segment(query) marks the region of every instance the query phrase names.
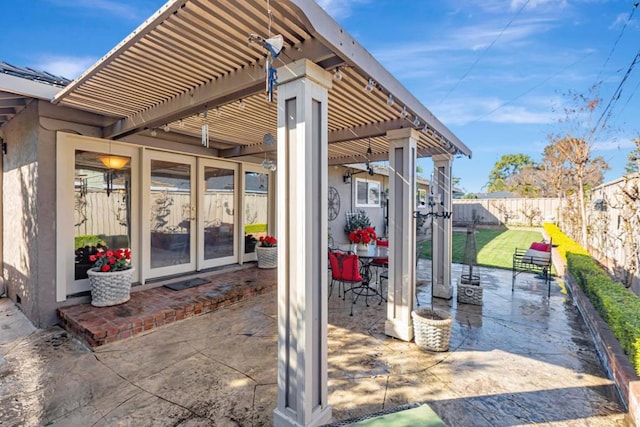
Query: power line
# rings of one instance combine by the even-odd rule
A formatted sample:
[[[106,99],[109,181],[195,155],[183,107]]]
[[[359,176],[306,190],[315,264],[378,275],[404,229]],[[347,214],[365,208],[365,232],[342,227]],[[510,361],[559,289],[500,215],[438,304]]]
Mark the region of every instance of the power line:
[[[511,99],[506,102],[501,104],[497,107],[480,117],[470,122],[471,123],[475,123],[491,115],[498,110],[512,103],[518,99],[538,88],[565,71],[570,68],[576,65],[587,57],[593,53],[588,53],[583,56],[574,62],[566,66],[539,83],[535,85]]]
[[[526,0],[524,4],[520,8],[517,12],[502,30],[496,37],[485,49],[476,59],[466,72],[461,77],[454,85],[443,97],[438,104],[442,104],[442,103],[458,86],[471,72],[473,69],[484,56],[487,52],[497,41],[511,25],[514,21],[520,14],[528,4],[530,0]]]
[[[613,109],[616,103],[619,99],[622,93],[622,89],[624,84],[631,73],[633,69],[636,64],[640,59],[640,49],[636,54],[634,58],[628,68],[626,72],[607,105],[598,119],[594,127],[591,132],[592,138],[593,138],[598,130],[605,128],[607,122],[612,115]],[[600,125],[601,120],[603,125]],[[604,117],[604,122],[602,120]]]
[[[631,12],[623,26],[616,40],[615,41],[613,46],[600,71],[596,80],[599,80],[601,75],[609,61],[618,44],[618,43],[622,36],[628,24],[632,18],[635,11],[640,4],[640,2],[636,2],[633,6]]]

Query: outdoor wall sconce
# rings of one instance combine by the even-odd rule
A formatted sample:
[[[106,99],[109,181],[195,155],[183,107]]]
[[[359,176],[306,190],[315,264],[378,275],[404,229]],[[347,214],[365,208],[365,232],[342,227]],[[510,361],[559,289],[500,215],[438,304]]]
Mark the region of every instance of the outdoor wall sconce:
[[[343,176],[343,182],[346,184],[350,184],[352,179],[351,174],[348,172],[346,172]]]

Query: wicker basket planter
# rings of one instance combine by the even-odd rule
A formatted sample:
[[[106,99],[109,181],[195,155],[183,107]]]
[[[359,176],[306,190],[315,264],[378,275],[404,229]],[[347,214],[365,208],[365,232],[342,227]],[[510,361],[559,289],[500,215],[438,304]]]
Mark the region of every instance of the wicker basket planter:
[[[426,308],[416,310],[411,313],[413,321],[415,340],[416,344],[425,350],[431,351],[442,352],[447,351],[449,348],[451,333],[452,319],[447,312]]]
[[[477,285],[465,283],[462,280],[458,282],[457,291],[457,298],[458,302],[462,303],[478,305],[483,305],[483,289],[481,285]]]
[[[120,304],[127,302],[130,298],[130,293],[133,269],[133,267],[128,269],[114,272],[100,272],[93,268],[87,271],[88,276],[91,287],[91,294],[92,298],[91,303],[93,306],[102,307]]]
[[[267,247],[257,246],[256,251],[258,263],[258,268],[266,269],[277,268],[277,247]]]

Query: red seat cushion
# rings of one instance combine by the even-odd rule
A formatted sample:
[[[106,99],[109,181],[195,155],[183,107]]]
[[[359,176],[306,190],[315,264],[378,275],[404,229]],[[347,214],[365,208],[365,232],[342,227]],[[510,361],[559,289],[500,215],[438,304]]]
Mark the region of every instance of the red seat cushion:
[[[551,245],[547,243],[537,242],[535,242],[531,244],[530,249],[537,250],[537,251],[550,252]]]
[[[387,240],[377,239],[376,241],[376,245],[386,247],[390,246],[389,245],[389,241]]]

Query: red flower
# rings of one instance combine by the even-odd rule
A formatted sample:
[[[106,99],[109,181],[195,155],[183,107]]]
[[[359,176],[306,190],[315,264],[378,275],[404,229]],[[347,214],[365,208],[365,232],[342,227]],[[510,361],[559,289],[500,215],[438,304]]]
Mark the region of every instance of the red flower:
[[[260,237],[261,246],[266,247],[273,247],[277,246],[277,241],[275,237],[273,236],[268,235]]]
[[[352,243],[360,243],[369,244],[373,240],[377,239],[377,236],[373,227],[368,227],[365,229],[357,229],[353,231],[349,234],[349,238]]]
[[[130,261],[130,249],[126,248],[111,250],[104,248],[95,254],[89,257],[90,261],[94,262],[93,267],[95,271],[104,272],[112,272],[125,270],[131,268]]]

